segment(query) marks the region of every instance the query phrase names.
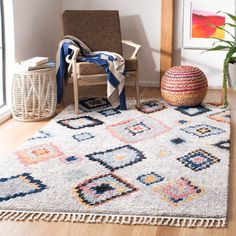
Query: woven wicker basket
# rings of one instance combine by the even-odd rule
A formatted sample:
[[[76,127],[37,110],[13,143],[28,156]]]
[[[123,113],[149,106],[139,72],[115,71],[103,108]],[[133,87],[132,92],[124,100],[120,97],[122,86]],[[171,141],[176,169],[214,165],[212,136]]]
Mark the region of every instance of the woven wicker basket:
[[[30,71],[16,71],[14,75],[12,86],[12,114],[14,119],[22,121],[38,121],[48,119],[55,114],[56,106],[56,89],[55,68],[49,68],[47,69],[36,70]]]

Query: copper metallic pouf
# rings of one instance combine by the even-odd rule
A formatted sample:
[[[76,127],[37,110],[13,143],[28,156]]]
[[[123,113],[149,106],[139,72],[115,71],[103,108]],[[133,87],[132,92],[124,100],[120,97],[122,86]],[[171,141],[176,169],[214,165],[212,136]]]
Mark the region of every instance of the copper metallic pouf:
[[[161,82],[161,94],[164,100],[165,100],[170,104],[176,106],[185,106],[189,107],[198,105],[202,102],[207,92],[208,86],[207,78],[203,72],[199,68],[190,66],[174,66],[167,71],[163,76]]]

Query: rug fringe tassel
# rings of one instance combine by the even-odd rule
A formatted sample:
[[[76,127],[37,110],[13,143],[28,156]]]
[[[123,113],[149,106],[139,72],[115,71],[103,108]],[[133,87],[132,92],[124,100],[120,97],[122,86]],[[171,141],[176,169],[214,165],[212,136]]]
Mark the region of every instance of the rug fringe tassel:
[[[129,215],[131,216],[113,215],[100,214],[72,213],[66,213],[60,212],[62,213],[52,212],[53,213],[45,212],[37,212],[15,211],[0,211],[0,221],[4,220],[19,221],[36,221],[41,220],[49,222],[77,222],[84,223],[82,222],[89,223],[111,223],[120,224],[143,225],[159,225],[181,227],[226,227],[226,218],[218,218],[220,219],[212,218],[198,218],[176,217],[163,217],[139,216],[135,216]]]

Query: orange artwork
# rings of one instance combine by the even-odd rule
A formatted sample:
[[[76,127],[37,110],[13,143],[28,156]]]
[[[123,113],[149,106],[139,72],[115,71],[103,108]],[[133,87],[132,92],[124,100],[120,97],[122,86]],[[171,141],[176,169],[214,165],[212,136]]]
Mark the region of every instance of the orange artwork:
[[[217,15],[213,13],[208,13],[202,12],[198,10],[193,10],[192,13],[192,38],[209,38],[214,37],[218,38],[223,39],[225,38],[225,34],[223,30],[214,27],[211,25],[221,26],[225,24],[225,17],[223,16]]]

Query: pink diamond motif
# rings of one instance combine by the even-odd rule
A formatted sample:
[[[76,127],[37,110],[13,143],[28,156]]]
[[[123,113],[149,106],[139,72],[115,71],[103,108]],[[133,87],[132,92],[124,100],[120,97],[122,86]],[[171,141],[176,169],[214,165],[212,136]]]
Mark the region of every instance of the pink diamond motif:
[[[51,143],[49,143],[47,144],[39,145],[28,148],[18,151],[15,153],[22,163],[26,165],[34,164],[54,158],[64,155],[65,154],[61,151],[59,149],[57,146]]]
[[[182,178],[179,179],[175,181],[171,181],[161,187],[160,186],[159,192],[163,197],[163,199],[167,200],[167,201],[176,206],[180,203],[183,202],[192,200],[192,198],[202,192],[202,191],[199,187],[194,185],[187,179],[182,177]]]
[[[169,131],[171,128],[166,125],[161,121],[150,117],[146,115],[131,119],[114,124],[107,126],[107,129],[111,132],[113,136],[126,143],[134,143],[160,135]]]

